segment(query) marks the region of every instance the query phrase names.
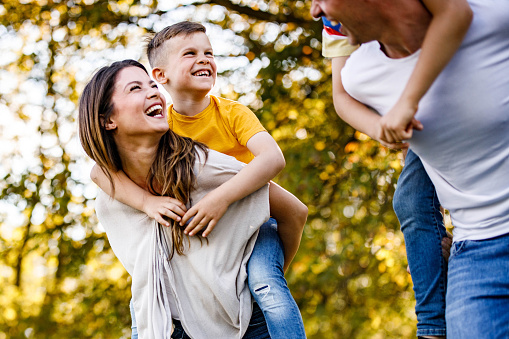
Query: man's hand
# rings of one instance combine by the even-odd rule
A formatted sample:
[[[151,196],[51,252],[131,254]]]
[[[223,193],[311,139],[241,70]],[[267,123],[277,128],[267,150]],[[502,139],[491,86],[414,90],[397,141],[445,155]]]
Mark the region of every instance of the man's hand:
[[[148,195],[144,198],[143,205],[143,211],[150,217],[154,219],[162,225],[169,227],[170,223],[164,218],[166,217],[174,220],[178,223],[184,215],[187,209],[183,203],[176,199],[170,197],[160,196]]]
[[[229,203],[218,193],[216,189],[206,195],[196,204],[187,211],[180,222],[180,226],[185,226],[188,221],[192,218],[192,219],[186,227],[184,233],[192,236],[198,233],[202,229],[206,227],[205,231],[203,231],[202,236],[204,237],[208,236],[222,216],[226,213]]]

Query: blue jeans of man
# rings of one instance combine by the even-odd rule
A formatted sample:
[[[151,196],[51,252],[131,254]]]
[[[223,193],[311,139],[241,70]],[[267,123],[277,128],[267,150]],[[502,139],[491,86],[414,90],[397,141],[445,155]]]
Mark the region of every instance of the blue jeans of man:
[[[452,339],[459,338],[477,338],[504,339],[509,338],[509,234],[484,240],[466,240],[453,243],[449,260],[448,283],[446,302],[447,337]]]
[[[441,242],[442,238],[446,236],[446,232],[443,222],[443,217],[440,210],[440,204],[433,185],[426,172],[418,156],[409,149],[405,161],[405,165],[399,178],[397,188],[393,200],[393,207],[400,222],[405,241],[408,262],[414,286],[416,305],[415,309],[418,321],[417,328],[417,336],[431,335],[438,336],[446,336],[445,305],[445,297],[447,285],[447,263],[442,255]]]
[[[284,256],[282,243],[277,233],[277,222],[271,218],[262,225],[247,267],[248,277],[248,286],[257,305],[254,309],[260,308],[265,319],[270,337],[275,338],[290,338],[295,339],[306,338],[302,318],[297,305],[291,294],[283,273]],[[250,327],[243,338],[265,338],[259,326],[251,326],[253,322],[252,316]],[[138,339],[136,321],[131,299],[132,339]]]

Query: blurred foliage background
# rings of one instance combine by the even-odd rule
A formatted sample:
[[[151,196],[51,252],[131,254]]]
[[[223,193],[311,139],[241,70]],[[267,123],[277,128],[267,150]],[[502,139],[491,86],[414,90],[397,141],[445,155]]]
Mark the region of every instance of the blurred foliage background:
[[[98,67],[125,58],[135,58],[148,66],[143,50],[145,34],[182,20],[193,20],[205,24],[214,47],[220,75],[214,93],[239,101],[251,107],[282,148],[287,160],[286,169],[276,180],[307,204],[310,211],[300,250],[286,278],[302,313],[308,338],[412,338],[415,334],[414,301],[402,237],[391,203],[397,177],[401,169],[399,153],[389,151],[345,124],[335,114],[331,98],[330,61],[321,57],[321,21],[313,21],[309,13],[310,1],[250,0],[157,1],[153,0],[3,0],[0,6],[0,313],[0,338],[130,338],[130,278],[111,251],[104,232],[93,213],[96,189],[87,176],[91,167],[76,138],[77,101],[85,83]]]

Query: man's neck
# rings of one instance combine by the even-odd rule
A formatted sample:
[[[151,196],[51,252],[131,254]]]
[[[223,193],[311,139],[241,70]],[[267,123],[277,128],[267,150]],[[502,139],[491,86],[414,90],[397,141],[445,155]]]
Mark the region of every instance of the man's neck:
[[[390,58],[400,58],[408,56],[414,53],[421,48],[428,27],[431,20],[431,15],[424,7],[420,1],[412,0],[413,1],[405,0],[403,4],[393,11],[389,12],[386,22],[382,29],[379,41],[383,52]]]

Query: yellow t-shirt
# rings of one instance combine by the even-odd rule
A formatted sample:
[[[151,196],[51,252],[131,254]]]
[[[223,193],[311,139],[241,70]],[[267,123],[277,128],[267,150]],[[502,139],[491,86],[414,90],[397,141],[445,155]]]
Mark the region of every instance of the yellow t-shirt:
[[[168,121],[170,128],[177,134],[188,137],[205,144],[211,149],[235,157],[236,159],[245,163],[249,163],[254,157],[246,145],[250,138],[259,132],[266,131],[259,121],[255,114],[248,108],[238,102],[210,95],[211,102],[207,108],[196,115],[191,117],[180,114],[174,110],[172,104],[168,110]]]

